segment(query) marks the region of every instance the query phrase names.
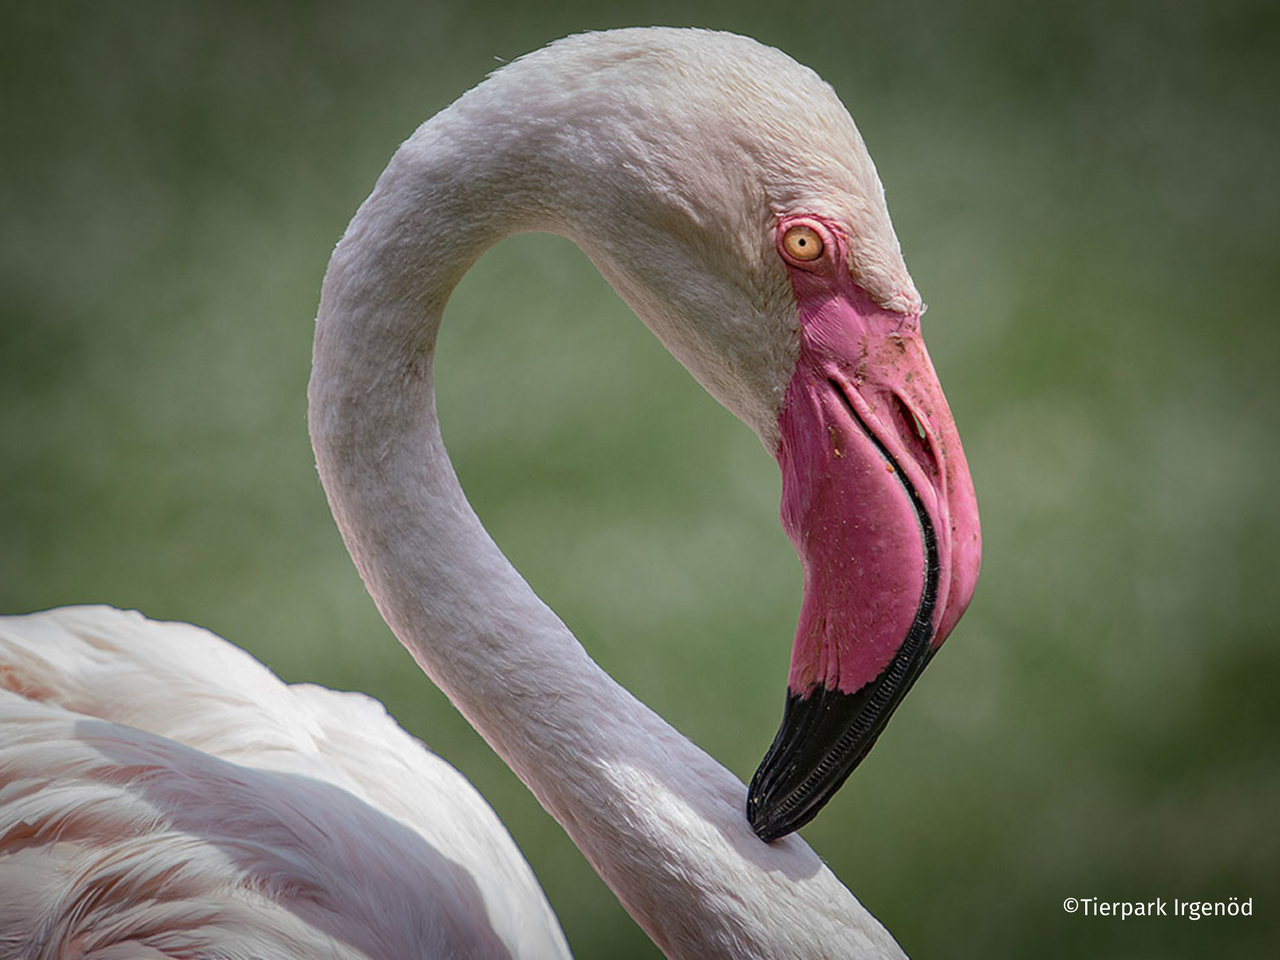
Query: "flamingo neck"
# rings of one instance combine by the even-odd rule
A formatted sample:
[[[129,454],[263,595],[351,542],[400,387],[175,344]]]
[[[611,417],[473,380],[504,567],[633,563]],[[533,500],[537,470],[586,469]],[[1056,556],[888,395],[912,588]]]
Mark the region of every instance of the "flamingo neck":
[[[556,229],[546,210],[545,172],[503,159],[501,143],[480,153],[464,146],[475,136],[456,106],[425,125],[398,152],[336,249],[323,285],[309,394],[311,434],[320,476],[345,543],[382,615],[422,668],[559,821],[637,922],[669,956],[898,956],[897,945],[797,836],[766,846],[753,835],[743,814],[746,790],[739,780],[624,690],[594,663],[558,617],[538,598],[489,537],[465,498],[442,441],[436,413],[432,366],[437,330],[450,292],[481,251],[504,236],[527,229]]]

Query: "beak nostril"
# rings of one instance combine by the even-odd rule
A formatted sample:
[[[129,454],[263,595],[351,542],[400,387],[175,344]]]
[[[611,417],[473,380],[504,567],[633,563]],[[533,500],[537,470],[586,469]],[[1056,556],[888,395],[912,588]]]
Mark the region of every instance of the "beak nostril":
[[[900,395],[893,393],[894,415],[898,422],[898,433],[906,449],[931,481],[936,481],[941,472],[924,422]]]

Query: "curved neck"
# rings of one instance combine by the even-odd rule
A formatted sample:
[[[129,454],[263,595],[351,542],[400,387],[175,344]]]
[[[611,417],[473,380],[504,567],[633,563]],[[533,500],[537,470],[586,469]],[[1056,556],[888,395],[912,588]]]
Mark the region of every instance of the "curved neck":
[[[434,401],[432,363],[437,329],[449,293],[484,248],[516,231],[557,226],[545,211],[555,199],[553,174],[527,163],[528,140],[512,130],[476,151],[464,100],[426,124],[400,149],[336,249],[322,288],[310,389],[310,430],[321,478],[344,540],[381,613],[413,657],[558,820],[647,934],[670,956],[898,956],[897,945],[798,837],[765,846],[750,832],[744,814],[746,791],[740,781],[609,678],[506,560],[468,505],[442,442]]]

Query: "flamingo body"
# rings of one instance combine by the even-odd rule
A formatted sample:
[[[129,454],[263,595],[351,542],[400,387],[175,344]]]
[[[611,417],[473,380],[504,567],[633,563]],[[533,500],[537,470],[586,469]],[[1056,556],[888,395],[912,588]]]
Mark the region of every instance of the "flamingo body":
[[[918,330],[922,304],[901,257],[877,175],[855,126],[829,85],[781,53],[741,37],[698,30],[636,29],[570,37],[509,64],[426,123],[398,150],[332,255],[317,314],[308,420],[320,478],[350,555],[384,618],[417,662],[559,822],[630,913],[669,957],[900,957],[898,945],[794,831],[842,784],[969,601],[978,567],[977,513],[962,450]],[[0,883],[18,892],[0,905],[0,945],[36,956],[329,957],[566,956],[562,935],[521,856],[476,792],[362,697],[282,684],[264,668],[205,632],[102,609],[72,609],[5,621],[0,633],[0,719],[11,733],[0,745]],[[453,286],[490,244],[531,229],[569,236],[679,361],[777,455],[785,473],[783,515],[807,574],[784,724],[748,793],[741,781],[612,680],[507,561],[466,501],[442,441],[433,392],[435,339]]]
[[[374,699],[306,684],[285,685],[252,657],[203,629],[103,607],[73,607],[0,620],[0,890],[0,958],[254,957],[281,958],[567,957],[562,933],[530,870],[492,810],[461,775],[403,731]]]

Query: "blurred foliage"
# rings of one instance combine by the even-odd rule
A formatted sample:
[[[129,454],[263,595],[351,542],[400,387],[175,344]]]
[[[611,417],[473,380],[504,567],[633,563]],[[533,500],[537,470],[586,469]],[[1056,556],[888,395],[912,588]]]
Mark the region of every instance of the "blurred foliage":
[[[931,308],[925,331],[966,443],[983,511],[987,563],[974,606],[863,767],[805,836],[913,954],[923,957],[1258,957],[1278,943],[1280,724],[1275,578],[1280,239],[1274,114],[1280,11],[1273,3],[801,3],[589,3],[171,4],[164,2],[10,4],[0,45],[0,608],[16,611],[94,600],[203,624],[247,648],[286,678],[368,691],[478,785],[529,856],[580,957],[657,955],[560,831],[403,654],[368,601],[328,516],[306,441],[304,393],[317,288],[332,245],[400,139],[502,61],[571,31],[639,23],[700,24],[751,34],[814,67],[841,92],[877,158],[909,264]],[[468,493],[498,542],[610,673],[745,778],[776,729],[799,590],[798,566],[775,520],[778,484],[770,456],[669,359],[568,242],[523,236],[488,253],[450,302],[438,365],[443,427]],[[1126,920],[1064,915],[1066,896],[1122,900],[1254,898],[1253,918]]]

